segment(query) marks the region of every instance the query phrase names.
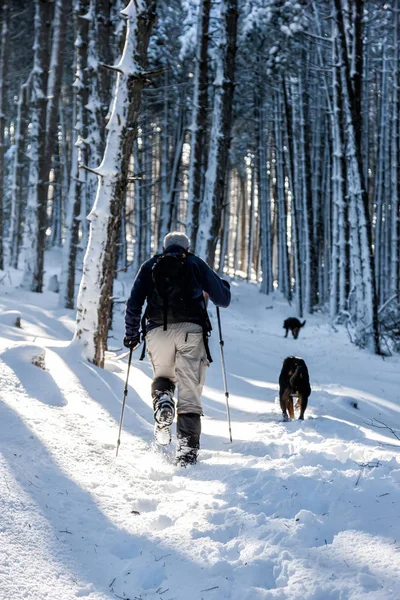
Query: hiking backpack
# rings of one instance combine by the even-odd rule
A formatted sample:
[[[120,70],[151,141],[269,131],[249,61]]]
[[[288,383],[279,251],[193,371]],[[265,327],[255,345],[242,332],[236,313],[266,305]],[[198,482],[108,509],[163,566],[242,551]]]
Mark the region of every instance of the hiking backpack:
[[[193,285],[186,263],[187,253],[175,254],[163,254],[158,257],[152,268],[151,277],[151,286],[147,301],[146,315],[148,319],[163,326],[166,331],[168,323],[178,322],[190,317],[190,308],[192,303]]]
[[[167,330],[168,323],[173,323],[189,321],[193,318],[193,313],[199,311],[198,299],[193,299],[193,276],[190,272],[187,265],[187,252],[180,253],[164,253],[157,256],[151,272],[151,283],[149,293],[147,297],[147,306],[142,319],[142,335],[144,340],[146,335],[146,319],[163,326],[164,331]],[[202,297],[204,308],[200,308],[199,316],[202,322],[204,342],[208,360],[212,362],[208,346],[208,337],[212,328],[207,312],[204,297]],[[145,356],[145,346],[144,344],[141,359]]]

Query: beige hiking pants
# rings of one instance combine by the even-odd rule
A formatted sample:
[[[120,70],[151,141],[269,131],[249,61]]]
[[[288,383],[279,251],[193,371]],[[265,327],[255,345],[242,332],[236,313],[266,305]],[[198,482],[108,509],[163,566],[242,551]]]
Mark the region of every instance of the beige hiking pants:
[[[161,326],[150,331],[146,337],[147,341],[148,355],[154,371],[154,378],[165,377],[177,385],[177,414],[191,413],[202,414],[201,396],[206,376],[206,370],[209,365],[204,345],[202,326],[184,321],[183,323],[169,324],[165,332]]]

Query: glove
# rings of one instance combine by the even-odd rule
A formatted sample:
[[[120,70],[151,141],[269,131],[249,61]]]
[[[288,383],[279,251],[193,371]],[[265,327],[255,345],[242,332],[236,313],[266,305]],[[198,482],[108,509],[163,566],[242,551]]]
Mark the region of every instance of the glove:
[[[228,281],[221,279],[223,280],[221,280],[223,284],[226,288],[230,289],[230,283]]]
[[[123,340],[123,342],[124,346],[130,349],[134,349],[135,348],[139,345],[140,341],[140,339],[139,335],[135,335],[137,336],[125,336]]]

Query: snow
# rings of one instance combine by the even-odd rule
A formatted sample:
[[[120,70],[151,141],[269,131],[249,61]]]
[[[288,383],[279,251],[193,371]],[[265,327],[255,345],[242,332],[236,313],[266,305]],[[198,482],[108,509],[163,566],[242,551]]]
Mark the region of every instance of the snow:
[[[384,360],[352,345],[343,330],[332,332],[322,314],[310,316],[298,339],[283,337],[282,319],[295,314],[278,295],[262,296],[253,285],[232,282],[233,302],[229,309],[221,311],[234,443],[229,444],[215,313],[211,313],[214,329],[211,346],[214,362],[208,372],[205,390],[202,447],[199,464],[186,470],[172,465],[173,449],[163,453],[154,449],[150,393],[151,367],[134,355],[118,460],[115,454],[127,361],[109,354],[104,371],[84,361],[69,344],[74,327],[74,312],[57,308],[57,294],[47,291],[40,295],[6,285],[1,283],[0,314],[17,308],[21,315],[21,329],[0,318],[0,517],[0,596],[8,600],[67,600],[84,597],[91,600],[128,599],[197,600],[393,600],[400,597],[399,551],[400,545],[400,441],[386,428],[376,428],[380,421],[400,435],[399,356]],[[281,361],[291,353],[304,357],[310,372],[312,393],[304,422],[282,423],[276,398]],[[123,319],[122,306],[118,305],[112,344],[120,347]],[[44,354],[44,369],[32,364],[31,357],[38,350]],[[52,264],[46,264],[47,277],[54,272]],[[10,277],[16,286],[16,271]]]

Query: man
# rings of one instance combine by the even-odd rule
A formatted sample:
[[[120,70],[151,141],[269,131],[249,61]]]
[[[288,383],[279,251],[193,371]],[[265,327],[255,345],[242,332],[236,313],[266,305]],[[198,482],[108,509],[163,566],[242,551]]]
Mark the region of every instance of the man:
[[[189,252],[190,241],[184,233],[170,232],[164,239],[162,254],[155,256],[143,263],[136,276],[126,308],[124,346],[135,349],[140,340],[139,333],[143,304],[148,300],[142,323],[142,331],[148,346],[148,355],[153,368],[154,376],[151,387],[155,422],[155,439],[161,446],[171,443],[170,427],[175,416],[174,391],[178,384],[177,403],[177,436],[178,440],[177,463],[183,466],[196,463],[200,442],[202,406],[201,395],[210,358],[207,339],[211,328],[207,316],[204,291],[216,306],[228,307],[231,297],[229,283],[223,280],[200,258]]]

